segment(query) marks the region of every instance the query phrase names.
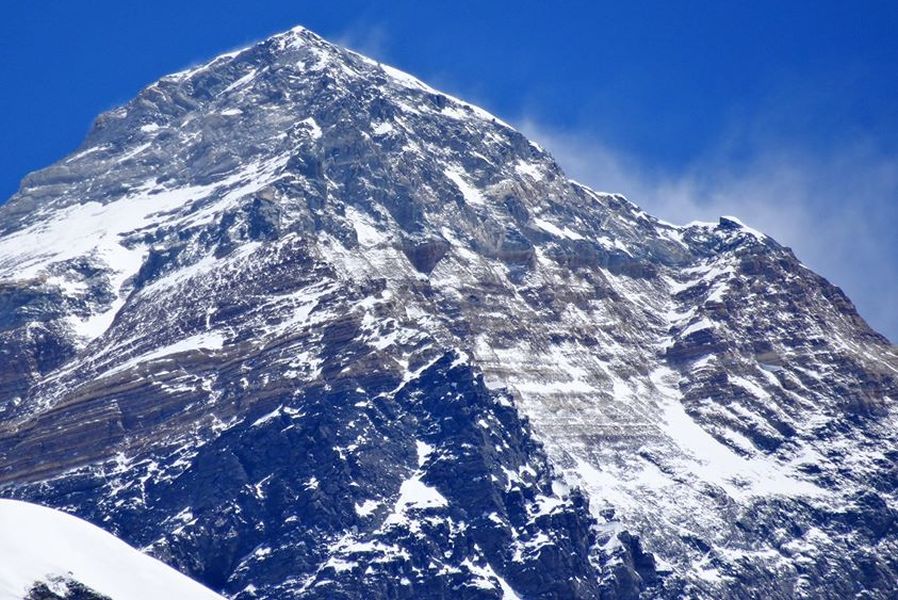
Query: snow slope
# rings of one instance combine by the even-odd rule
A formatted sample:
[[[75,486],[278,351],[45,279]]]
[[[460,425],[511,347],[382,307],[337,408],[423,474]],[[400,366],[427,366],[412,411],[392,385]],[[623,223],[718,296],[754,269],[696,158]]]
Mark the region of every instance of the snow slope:
[[[0,600],[21,600],[37,581],[52,584],[55,578],[78,582],[113,600],[157,600],[161,598],[183,600],[222,600],[220,596],[157,560],[141,553],[107,532],[63,512],[20,501],[0,500]]]

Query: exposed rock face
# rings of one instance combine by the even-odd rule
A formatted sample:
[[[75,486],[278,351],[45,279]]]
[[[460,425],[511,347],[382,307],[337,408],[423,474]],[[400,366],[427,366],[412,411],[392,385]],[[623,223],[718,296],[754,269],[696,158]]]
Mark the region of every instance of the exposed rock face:
[[[56,580],[54,589],[49,585],[45,583],[37,583],[23,600],[113,600],[106,596],[102,595],[77,582],[62,580]]]
[[[493,116],[299,29],[150,85],[132,102],[101,117],[76,155],[26,178],[19,193],[0,210],[0,479],[2,493],[72,510],[233,598],[366,597],[745,598],[762,588],[769,598],[890,598],[898,582],[896,491],[898,352],[868,327],[842,292],[801,265],[791,251],[734,219],[680,228],[658,221],[618,195],[600,194],[568,180],[547,153]]]

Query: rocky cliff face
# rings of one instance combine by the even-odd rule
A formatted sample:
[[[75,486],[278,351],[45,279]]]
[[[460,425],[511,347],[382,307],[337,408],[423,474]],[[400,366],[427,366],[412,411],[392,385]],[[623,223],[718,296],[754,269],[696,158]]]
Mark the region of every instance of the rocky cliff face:
[[[866,325],[842,292],[804,267],[788,249],[732,218],[679,228],[653,218],[619,195],[600,194],[567,179],[548,154],[498,119],[403,74],[297,29],[155,83],[126,105],[100,117],[78,153],[29,177],[0,214],[0,478],[2,493],[72,510],[233,598],[336,597],[750,597],[760,588],[771,598],[889,598],[898,582],[896,492],[898,351]]]

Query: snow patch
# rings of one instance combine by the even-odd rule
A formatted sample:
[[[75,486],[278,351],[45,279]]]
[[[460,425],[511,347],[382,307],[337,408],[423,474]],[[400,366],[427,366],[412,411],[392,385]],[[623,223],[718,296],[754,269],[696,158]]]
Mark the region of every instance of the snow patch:
[[[314,118],[310,117],[302,120],[301,123],[307,126],[310,135],[313,140],[316,140],[322,137],[322,131]]]
[[[371,499],[366,499],[362,504],[356,503],[355,508],[357,515],[364,518],[369,516],[375,512],[381,503]]]
[[[684,450],[681,465],[702,480],[723,488],[733,499],[742,500],[754,495],[815,496],[822,495],[826,492],[811,482],[801,480],[784,472],[783,467],[767,457],[742,457],[710,434],[688,414],[679,399],[679,393],[671,383],[677,376],[668,367],[660,367],[649,376],[661,394],[660,402],[668,436]]]
[[[461,172],[455,169],[447,168],[444,173],[455,185],[459,189],[467,203],[476,206],[482,206],[486,203],[484,197],[480,190],[479,190],[466,181]]]
[[[223,347],[225,339],[223,335],[217,332],[203,332],[203,333],[191,336],[131,359],[107,372],[110,375],[132,368],[140,363],[152,361],[169,355],[200,350],[219,350]]]
[[[480,566],[475,564],[469,559],[465,559],[460,565],[464,567],[476,577],[473,583],[475,587],[488,590],[495,590],[497,585],[502,593],[502,600],[520,600],[520,596],[516,593],[506,580],[497,574],[491,565]]]
[[[392,124],[387,122],[380,122],[373,126],[372,130],[375,135],[386,135],[393,132],[394,128]]]
[[[585,239],[581,235],[566,227],[562,229],[552,223],[541,218],[534,218],[534,223],[540,228],[556,237],[574,240],[580,240]]]
[[[544,179],[544,175],[538,164],[527,162],[518,159],[514,166],[515,171],[520,175],[528,176],[536,181],[540,181]]]

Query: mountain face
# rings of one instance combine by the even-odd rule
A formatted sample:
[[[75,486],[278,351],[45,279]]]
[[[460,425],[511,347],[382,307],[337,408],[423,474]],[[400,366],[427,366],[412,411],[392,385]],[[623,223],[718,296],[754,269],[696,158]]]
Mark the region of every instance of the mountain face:
[[[679,227],[654,219],[620,195],[599,193],[569,180],[547,153],[498,118],[299,28],[153,84],[124,106],[101,116],[77,153],[25,179],[0,214],[0,494],[71,511],[231,598],[755,598],[893,598],[898,582],[898,350],[864,323],[843,293],[800,263],[789,249],[731,217]]]

